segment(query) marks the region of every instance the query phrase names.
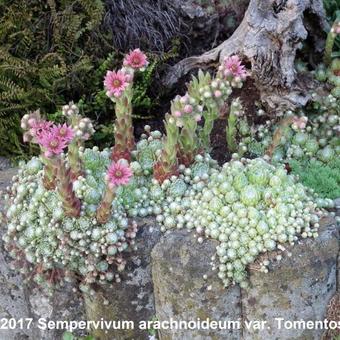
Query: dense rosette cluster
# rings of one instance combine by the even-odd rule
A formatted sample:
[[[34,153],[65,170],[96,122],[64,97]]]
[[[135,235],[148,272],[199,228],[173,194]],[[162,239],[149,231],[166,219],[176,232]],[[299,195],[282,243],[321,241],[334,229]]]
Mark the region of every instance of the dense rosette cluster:
[[[123,252],[133,247],[138,225],[130,217],[151,215],[154,209],[150,204],[150,193],[152,169],[156,154],[162,146],[161,135],[158,131],[150,132],[148,128],[146,133],[138,144],[133,156],[132,168],[135,173],[132,178],[130,168],[124,163],[118,165],[110,161],[110,150],[99,151],[96,147],[92,149],[80,149],[79,156],[85,170],[84,176],[79,176],[72,185],[76,198],[82,201],[79,217],[67,217],[57,189],[48,190],[43,186],[44,164],[39,158],[33,158],[25,164],[21,164],[18,175],[14,177],[12,187],[8,188],[6,196],[7,205],[7,230],[3,237],[7,249],[24,273],[32,272],[39,284],[56,283],[50,280],[52,274],[55,279],[63,279],[79,278],[83,283],[81,288],[86,289],[93,281],[102,283],[120,279],[118,275],[125,265]],[[109,180],[115,183],[115,195],[110,206],[110,219],[105,223],[100,223],[96,218],[96,214]],[[67,155],[62,154],[62,158],[67,162]],[[121,177],[117,172],[121,171]]]
[[[54,270],[61,270],[66,277],[78,276],[83,279],[82,289],[87,291],[90,283],[95,282],[101,283],[119,280],[118,273],[125,266],[124,251],[133,248],[137,227],[131,218],[155,215],[163,231],[184,228],[195,231],[200,243],[206,237],[218,240],[217,252],[219,263],[212,264],[219,269],[218,275],[226,286],[232,283],[239,283],[246,288],[246,268],[255,261],[261,253],[282,248],[280,244],[296,242],[300,237],[316,237],[321,212],[313,201],[314,196],[282,167],[275,167],[262,159],[246,160],[235,159],[221,167],[208,155],[197,155],[190,167],[179,165],[177,176],[172,176],[161,183],[152,178],[153,167],[162,149],[162,134],[158,131],[153,131],[147,126],[143,135],[132,154],[132,160],[127,171],[127,163],[123,163],[124,186],[118,186],[110,205],[110,218],[104,223],[97,220],[97,213],[107,187],[108,176],[117,176],[111,172],[123,170],[110,160],[110,149],[99,152],[98,148],[80,150],[79,154],[86,173],[73,182],[73,189],[76,196],[82,202],[80,218],[67,217],[60,201],[56,190],[46,190],[42,184],[43,164],[38,158],[34,158],[22,167],[9,192],[7,217],[8,228],[4,238],[6,247],[17,261],[28,260],[28,269],[34,271],[39,268],[38,280]],[[266,266],[262,262],[261,269],[267,271]],[[130,177],[130,170],[135,175]]]
[[[308,120],[305,116],[299,117],[293,116],[291,112],[276,125],[272,121],[268,121],[263,125],[257,126],[256,128],[247,130],[248,134],[243,137],[240,146],[246,146],[245,149],[258,156],[263,156],[269,149],[274,162],[289,162],[290,159],[316,159],[322,162],[327,163],[340,156],[339,133],[340,117],[337,111],[339,109],[332,104],[339,104],[339,102],[330,94],[323,104],[325,105],[323,114],[312,117]]]
[[[37,110],[23,117],[21,124],[25,141],[39,144],[42,152],[39,158],[33,158],[26,164],[22,164],[18,175],[13,178],[13,186],[7,190],[6,232],[3,237],[6,248],[24,272],[33,272],[38,281],[52,282],[59,278],[80,278],[82,289],[87,292],[91,283],[105,283],[120,279],[118,273],[125,268],[124,252],[134,247],[137,225],[131,218],[155,215],[163,231],[184,228],[195,231],[200,243],[206,236],[219,242],[216,248],[219,262],[213,264],[225,286],[235,282],[246,288],[246,267],[259,259],[259,254],[283,248],[281,244],[295,242],[301,237],[316,237],[323,205],[330,207],[329,200],[317,199],[313,192],[297,182],[297,177],[288,174],[283,165],[273,166],[265,160],[271,159],[273,164],[306,157],[328,163],[340,155],[338,99],[331,95],[318,103],[323,114],[311,119],[289,113],[276,127],[271,120],[256,129],[250,129],[239,98],[233,99],[227,111],[227,101],[234,87],[240,88],[248,74],[237,55],[224,59],[215,76],[199,71],[197,78],[193,77],[184,96],[176,96],[171,103],[171,112],[165,115],[165,135],[146,126],[140,141],[135,145],[132,120],[133,77],[136,71],[143,71],[148,64],[146,56],[138,49],[125,56],[122,70],[107,72],[104,83],[107,94],[115,104],[115,144],[112,149],[85,149],[84,144],[94,131],[91,121],[80,116],[78,107],[72,102],[64,106],[62,112],[68,122],[60,125],[45,121]],[[230,153],[236,151],[239,144],[239,154],[248,153],[267,157],[248,160],[234,154],[232,160],[221,167],[209,156],[211,132],[217,117],[227,114],[226,140]],[[265,272],[267,263],[262,262],[259,267]]]
[[[301,237],[316,237],[321,213],[313,201],[313,197],[304,186],[296,182],[294,176],[288,175],[284,167],[274,167],[262,159],[246,160],[233,160],[225,165],[220,169],[215,166],[208,166],[200,157],[192,168],[184,169],[179,177],[163,183],[159,195],[165,191],[165,198],[156,220],[161,223],[163,230],[169,230],[173,228],[185,228],[196,231],[199,236],[199,241],[203,241],[203,237],[208,237],[219,241],[217,248],[218,263],[213,265],[218,268],[218,274],[226,287],[231,283],[240,283],[242,287],[247,287],[247,280],[246,267],[255,261],[260,254],[278,249],[278,245],[288,242],[294,243]],[[152,191],[157,192],[156,186]],[[261,268],[266,271],[265,266]]]

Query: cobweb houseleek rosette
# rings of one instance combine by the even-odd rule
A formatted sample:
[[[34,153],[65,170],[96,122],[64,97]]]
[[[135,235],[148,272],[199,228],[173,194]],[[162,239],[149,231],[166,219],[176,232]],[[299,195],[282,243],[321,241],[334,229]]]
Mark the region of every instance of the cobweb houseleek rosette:
[[[132,176],[132,171],[125,159],[122,159],[117,162],[112,162],[107,172],[106,177],[106,181],[107,183],[103,197],[100,204],[97,209],[96,214],[97,221],[102,224],[107,223],[111,215],[111,211],[112,203],[116,195],[116,191],[117,187],[128,184],[129,181]]]

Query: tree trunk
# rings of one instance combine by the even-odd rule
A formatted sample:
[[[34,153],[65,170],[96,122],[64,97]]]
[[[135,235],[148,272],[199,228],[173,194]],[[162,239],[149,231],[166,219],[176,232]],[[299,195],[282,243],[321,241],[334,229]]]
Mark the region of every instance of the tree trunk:
[[[186,74],[194,68],[199,67],[204,68],[218,61],[222,61],[224,57],[237,54],[251,63],[252,76],[256,86],[260,92],[262,101],[272,109],[279,111],[286,109],[292,109],[305,105],[309,98],[307,92],[309,80],[297,79],[294,64],[297,50],[301,48],[303,42],[308,36],[312,39],[315,49],[321,51],[325,35],[324,31],[328,26],[325,16],[322,0],[251,0],[243,20],[232,36],[217,47],[199,56],[186,58],[174,66],[167,76],[166,84],[169,86],[177,82],[179,78]]]

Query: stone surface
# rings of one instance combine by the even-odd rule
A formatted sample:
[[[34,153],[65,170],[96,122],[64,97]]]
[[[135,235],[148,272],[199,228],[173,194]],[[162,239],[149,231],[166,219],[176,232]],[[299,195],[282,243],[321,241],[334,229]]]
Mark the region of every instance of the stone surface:
[[[10,160],[4,157],[0,156],[0,171],[6,170],[7,169],[11,167],[11,165]]]
[[[223,290],[215,272],[211,271],[210,259],[215,252],[216,243],[211,240],[207,240],[200,244],[194,239],[192,234],[182,231],[175,231],[163,237],[153,250],[152,257],[153,278],[155,289],[156,315],[161,320],[194,320],[198,318],[216,320],[238,320],[249,321],[260,320],[267,321],[263,330],[257,331],[254,323],[247,329],[244,322],[242,330],[229,333],[225,331],[173,330],[161,330],[161,339],[235,339],[240,338],[248,340],[267,339],[320,339],[323,330],[278,330],[276,318],[283,318],[287,320],[323,320],[326,314],[327,306],[336,289],[337,281],[336,277],[337,259],[339,251],[339,236],[333,218],[325,218],[321,225],[318,239],[306,239],[293,246],[287,245],[281,261],[272,261],[269,273],[265,274],[251,269],[249,277],[251,288],[240,292],[238,286]],[[206,281],[201,277],[205,272],[209,276]],[[273,259],[276,254],[270,253],[266,256]],[[286,255],[291,252],[291,256]]]
[[[116,330],[106,333],[102,331],[94,331],[94,335],[98,336],[102,340],[139,339],[137,340],[148,339],[148,335],[147,331],[139,330],[138,326],[140,321],[148,321],[155,315],[155,311],[153,293],[153,287],[151,273],[151,252],[154,246],[160,239],[161,233],[154,220],[145,218],[138,221],[139,229],[136,239],[136,250],[126,254],[125,258],[127,262],[126,270],[121,273],[122,281],[118,283],[113,283],[112,286],[99,286],[94,297],[85,296],[85,303],[87,314],[89,320],[99,320],[103,317],[107,320],[122,320],[133,321],[134,329],[130,329]],[[109,301],[109,305],[104,305],[105,298]]]
[[[157,316],[160,321],[178,320],[192,321],[209,319],[214,321],[225,320],[237,320],[241,319],[240,296],[239,286],[235,286],[228,289],[223,288],[221,282],[217,277],[216,272],[212,271],[210,261],[215,252],[217,241],[207,240],[200,244],[194,239],[192,234],[185,231],[175,231],[161,238],[152,253],[152,268]],[[241,330],[230,330],[179,330],[161,330],[161,339],[171,339],[175,340],[186,339],[194,340],[213,339],[241,339]],[[206,274],[207,278],[202,277]]]
[[[338,233],[333,219],[327,218],[322,221],[318,238],[304,240],[293,246],[285,247],[291,256],[284,255],[281,261],[273,261],[269,273],[265,274],[251,270],[249,275],[251,287],[248,291],[242,291],[242,300],[243,314],[249,320],[267,320],[267,327],[260,332],[244,329],[244,339],[250,339],[254,340],[261,339],[304,339],[309,340],[321,338],[323,330],[278,329],[278,323],[274,318],[283,318],[287,320],[324,320],[328,304],[336,290],[336,277],[337,255],[339,251],[339,244]]]

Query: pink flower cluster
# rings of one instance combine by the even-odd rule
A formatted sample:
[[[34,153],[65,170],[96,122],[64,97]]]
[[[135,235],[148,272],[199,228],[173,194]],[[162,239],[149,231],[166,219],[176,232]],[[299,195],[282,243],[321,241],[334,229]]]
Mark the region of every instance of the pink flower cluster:
[[[128,184],[129,181],[133,174],[131,169],[128,164],[126,160],[120,160],[116,162],[112,162],[107,172],[106,179],[108,183],[109,188],[112,189],[115,187]]]
[[[28,125],[29,129],[28,133],[31,138],[31,140],[37,143],[44,149],[44,153],[46,157],[50,157],[54,155],[60,155],[63,151],[72,140],[74,136],[74,132],[70,127],[65,124],[61,125],[55,125],[51,122],[46,121],[42,119],[30,118],[28,121]]]
[[[183,96],[176,96],[172,104],[172,115],[176,118],[183,118],[187,115],[193,115],[194,118],[198,123],[201,119],[201,113],[203,109],[204,108],[198,105],[194,105],[193,102],[192,98],[190,97],[188,93],[187,93]],[[178,123],[179,121],[180,126],[182,125],[179,120]]]
[[[301,130],[305,129],[308,121],[308,117],[304,116],[300,117],[295,117],[293,118],[292,127],[295,130],[301,129]]]
[[[235,56],[226,57],[223,61],[222,65],[221,65],[219,70],[223,72],[223,75],[227,78],[231,77],[236,78],[236,77],[241,79],[239,80],[244,80],[247,76],[248,74],[246,70],[244,65],[242,65],[241,61],[237,55],[233,55]]]
[[[126,55],[124,59],[123,64],[125,67],[129,67],[134,69],[143,70],[146,66],[147,68],[148,63],[146,55],[139,49],[136,49],[132,51],[127,55]]]
[[[138,49],[136,49],[125,56],[123,63],[124,67],[120,70],[116,71],[107,71],[106,75],[104,79],[104,84],[106,91],[107,96],[112,97],[119,98],[131,83],[133,79],[134,70],[143,70],[148,64],[147,58],[145,54]]]
[[[50,157],[61,154],[63,151],[74,138],[74,131],[70,127],[65,124],[61,125],[46,125],[46,128],[40,131],[39,135],[36,136],[38,142],[44,150],[44,154],[46,157]]]

